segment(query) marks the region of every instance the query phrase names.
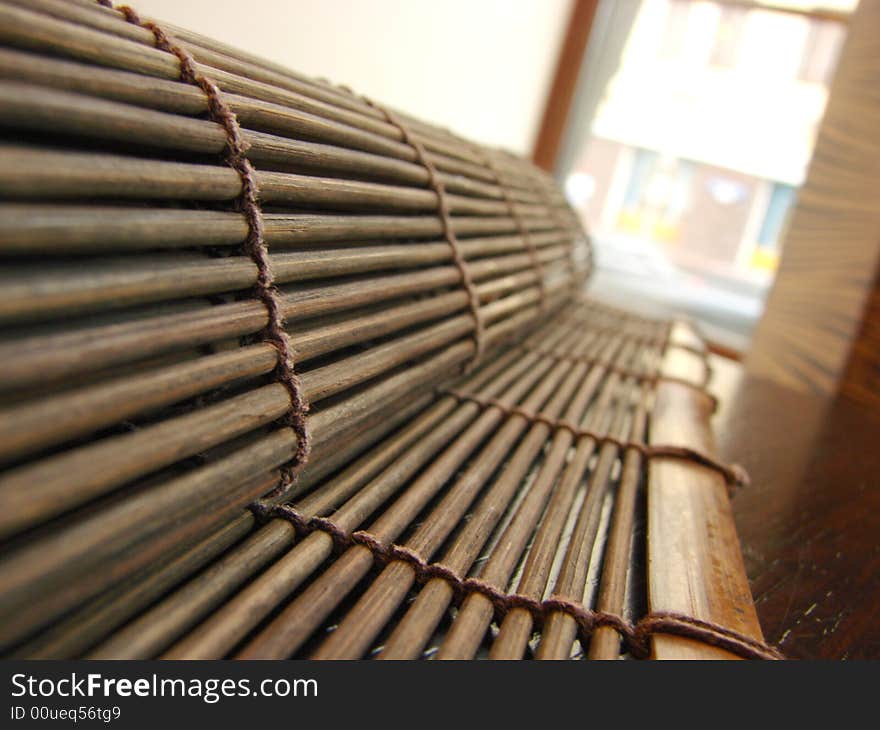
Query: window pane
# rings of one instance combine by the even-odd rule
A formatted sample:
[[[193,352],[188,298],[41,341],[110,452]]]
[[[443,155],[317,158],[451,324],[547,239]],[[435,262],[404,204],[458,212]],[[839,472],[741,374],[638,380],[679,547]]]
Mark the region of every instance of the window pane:
[[[594,87],[592,99],[601,99],[589,128],[579,131],[584,141],[578,154],[567,163],[566,191],[585,219],[596,245],[598,269],[593,286],[619,298],[623,306],[637,297],[651,299],[661,308],[685,310],[721,343],[744,350],[777,267],[788,214],[806,174],[846,26],[823,15],[813,17],[807,3],[790,2],[796,13],[708,0],[602,0],[621,24],[603,29],[603,50],[613,46],[620,61]]]

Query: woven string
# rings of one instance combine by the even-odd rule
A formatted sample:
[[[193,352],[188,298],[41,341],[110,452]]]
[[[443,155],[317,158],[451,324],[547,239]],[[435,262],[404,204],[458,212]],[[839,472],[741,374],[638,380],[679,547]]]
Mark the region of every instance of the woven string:
[[[254,263],[258,273],[254,293],[267,309],[268,321],[263,338],[278,351],[275,379],[285,387],[289,394],[291,406],[281,422],[293,430],[297,438],[297,451],[282,469],[282,481],[266,498],[276,496],[287,488],[307,461],[311,446],[307,423],[308,404],[302,393],[300,381],[294,367],[294,347],[284,327],[281,295],[276,287],[264,235],[263,217],[258,198],[258,188],[255,170],[246,156],[247,144],[235,115],[224,99],[217,85],[199,72],[196,61],[191,54],[155,23],[142,20],[134,10],[126,5],[116,8],[127,21],[152,32],[156,47],[177,57],[180,63],[180,81],[197,86],[204,92],[208,105],[210,119],[222,126],[226,134],[228,151],[226,162],[240,177],[242,191],[237,203],[248,225],[248,234],[243,250]],[[113,8],[109,0],[98,0],[102,6]]]
[[[481,158],[487,170],[492,174],[506,204],[510,216],[514,222],[528,254],[537,280],[540,294],[540,307],[542,312],[546,312],[548,303],[546,285],[543,266],[541,263],[539,253],[522,218],[516,210],[514,202],[507,187],[502,181],[501,176],[490,155],[484,154],[476,148],[472,148],[477,155]]]
[[[487,398],[453,389],[439,391],[460,401],[472,402],[484,409],[493,408],[500,410],[506,416],[519,416],[532,423],[541,423],[554,430],[566,430],[576,438],[590,438],[600,444],[610,443],[622,450],[636,450],[646,459],[674,459],[692,462],[717,472],[724,478],[729,488],[746,487],[751,483],[747,473],[740,465],[728,465],[710,456],[689,447],[670,445],[656,445],[620,439],[608,433],[599,432],[579,426],[569,420],[553,418],[518,406],[510,406],[495,398]]]
[[[531,189],[536,192],[543,201],[548,214],[555,220],[557,226],[564,231],[574,233],[574,229],[565,224],[564,220],[560,219],[560,211],[550,198],[549,194],[543,183],[537,179],[533,171],[530,170],[526,172],[527,179],[531,181]],[[583,284],[585,279],[578,281],[574,258],[575,244],[575,239],[573,234],[570,238],[568,249],[568,264],[571,276],[571,291],[573,294],[578,291]]]
[[[421,142],[413,137],[408,127],[390,110],[362,95],[363,101],[383,114],[389,123],[400,131],[405,143],[415,151],[419,163],[424,167],[428,174],[429,185],[437,196],[437,210],[441,223],[444,237],[450,248],[453,261],[459,271],[462,284],[467,294],[470,311],[474,321],[473,337],[475,345],[475,353],[465,370],[471,370],[482,358],[485,346],[484,339],[485,330],[478,293],[463,255],[453,226],[446,191],[434,165]]]
[[[542,601],[525,595],[506,592],[487,582],[476,578],[464,578],[447,565],[429,562],[411,548],[383,541],[368,531],[349,532],[324,517],[306,517],[289,505],[277,505],[270,511],[269,516],[289,521],[302,537],[316,531],[328,534],[339,552],[355,545],[368,549],[380,567],[392,561],[400,561],[412,567],[420,585],[434,578],[446,581],[454,592],[454,605],[458,606],[469,594],[482,594],[492,605],[499,623],[510,610],[521,609],[529,612],[538,626],[542,626],[552,614],[568,615],[576,622],[580,639],[585,644],[598,628],[607,627],[615,629],[629,653],[638,658],[650,656],[650,638],[656,634],[669,634],[690,638],[721,648],[745,659],[772,660],[784,659],[783,655],[774,647],[728,628],[675,612],[652,612],[634,624],[613,613],[591,610],[576,601],[556,595]]]
[[[578,320],[588,324],[590,329],[598,333],[612,332],[626,338],[639,343],[654,346],[659,348],[670,347],[687,351],[704,358],[709,354],[707,348],[670,341],[674,322],[641,317],[626,310],[611,306],[604,302],[600,303],[586,295],[581,295],[576,298],[577,303],[581,305],[582,311],[575,310],[571,316],[577,316]],[[604,316],[614,315],[637,324],[656,327],[663,325],[664,331],[662,336],[620,332],[621,323],[607,324],[597,324],[591,320],[593,316],[589,310],[594,310]]]
[[[681,384],[690,386],[706,394],[713,402],[713,409],[717,407],[717,399],[706,390],[712,378],[713,370],[708,358],[708,353],[706,349],[670,340],[673,325],[668,325],[663,337],[633,334],[621,331],[620,325],[595,325],[589,318],[575,319],[575,321],[582,321],[589,326],[589,330],[595,334],[611,334],[641,345],[656,348],[663,352],[674,349],[692,353],[702,360],[704,368],[702,382],[697,384],[690,381],[672,376],[658,376],[657,381],[677,382]],[[550,352],[542,352],[536,348],[536,352],[554,357],[556,353]]]
[[[576,312],[570,315],[575,322],[587,325],[587,329],[592,333],[597,334],[613,334],[631,342],[641,345],[658,348],[662,350],[665,347],[680,347],[677,344],[668,342],[666,337],[659,337],[639,334],[623,331],[620,324],[614,325],[603,325],[597,324],[588,316],[577,316]],[[686,345],[680,345],[682,349],[696,349]],[[702,350],[699,354],[703,354]]]
[[[707,349],[678,342],[672,341],[673,323],[670,321],[666,326],[664,336],[664,341],[660,351],[665,353],[671,349],[675,349],[691,353],[696,356],[701,360],[703,367],[703,379],[701,385],[696,387],[700,388],[710,396],[713,400],[713,412],[717,409],[718,403],[717,399],[706,390],[713,377],[713,368],[708,358],[709,354]],[[687,383],[687,381],[669,376],[664,376],[664,379],[670,381],[677,381],[681,383]]]
[[[575,238],[578,234],[586,243],[586,253],[587,257],[585,269],[578,285],[583,286],[593,268],[593,249],[585,229],[583,218],[570,206],[563,206],[561,210],[552,202],[548,190],[543,181],[537,179],[533,172],[532,179],[536,180],[546,204],[552,210],[558,224],[561,216],[571,219],[568,227],[572,234],[570,249],[572,271],[573,277],[575,273],[574,262]]]

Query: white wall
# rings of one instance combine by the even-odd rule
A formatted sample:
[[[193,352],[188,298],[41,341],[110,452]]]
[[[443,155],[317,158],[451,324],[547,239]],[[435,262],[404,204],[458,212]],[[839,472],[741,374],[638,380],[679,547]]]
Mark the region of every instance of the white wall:
[[[395,107],[479,141],[505,147],[522,154],[530,155],[573,0],[244,0],[133,0],[132,5],[143,15],[165,20],[263,56],[309,75],[322,76]]]

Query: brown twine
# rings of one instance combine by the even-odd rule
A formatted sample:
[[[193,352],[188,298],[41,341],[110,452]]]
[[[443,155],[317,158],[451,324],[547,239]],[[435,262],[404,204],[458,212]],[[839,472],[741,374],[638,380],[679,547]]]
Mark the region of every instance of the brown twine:
[[[672,332],[673,322],[638,316],[629,311],[590,299],[587,295],[577,296],[577,301],[586,309],[593,309],[602,314],[617,316],[638,325],[653,326],[665,325],[665,334],[661,337],[621,332],[619,323],[604,325],[593,324],[587,316],[580,319],[590,324],[590,328],[598,333],[607,332],[613,332],[634,341],[662,348],[674,348],[690,352],[703,358],[707,357],[709,353],[707,348],[674,341],[670,339]],[[697,326],[690,322],[691,326],[696,330]]]
[[[703,365],[703,379],[701,387],[705,390],[711,381],[714,373],[711,363],[709,361],[709,353],[707,349],[672,340],[673,323],[669,322],[666,328],[662,350],[665,353],[671,349],[675,349],[691,353],[700,359]],[[714,400],[713,411],[717,409],[718,401]]]
[[[517,406],[510,406],[495,398],[486,398],[454,389],[438,391],[461,401],[472,402],[484,409],[495,408],[499,410],[506,416],[519,416],[532,423],[541,423],[554,430],[566,430],[576,438],[591,438],[599,444],[612,444],[621,450],[636,450],[644,459],[673,459],[693,462],[717,472],[725,479],[729,489],[749,486],[750,480],[744,468],[736,464],[728,465],[708,455],[689,447],[672,445],[657,445],[621,439],[609,433],[604,433],[581,427],[569,420],[552,418],[542,413],[533,411]]]
[[[543,266],[540,260],[539,254],[528,230],[516,209],[507,187],[502,181],[500,174],[490,156],[474,148],[474,150],[483,161],[486,168],[492,174],[505,202],[510,216],[514,222],[528,254],[537,279],[540,295],[539,305],[542,312],[546,313],[548,304],[547,297],[547,290]]]
[[[459,606],[466,597],[472,594],[481,594],[492,604],[497,622],[501,622],[506,614],[515,609],[527,610],[537,625],[542,627],[553,614],[565,614],[577,622],[579,639],[586,644],[597,629],[607,627],[616,631],[627,650],[636,658],[650,657],[650,638],[656,634],[669,634],[693,639],[728,651],[742,658],[760,660],[777,660],[785,658],[777,648],[720,625],[675,612],[653,612],[634,623],[612,613],[588,609],[580,603],[560,596],[539,600],[527,595],[507,592],[486,581],[471,577],[464,578],[447,565],[430,562],[413,549],[393,543],[388,544],[366,530],[348,532],[328,519],[320,517],[307,518],[290,505],[277,505],[267,515],[288,521],[302,537],[316,531],[329,534],[338,552],[356,545],[366,548],[380,567],[397,560],[408,565],[414,570],[419,585],[436,578],[447,582],[453,593],[454,606]]]
[[[673,376],[662,376],[658,379],[692,386],[703,392],[713,400],[713,411],[717,409],[717,399],[706,390],[714,372],[708,358],[709,352],[704,348],[671,340],[672,323],[669,323],[663,337],[643,335],[621,331],[621,325],[597,325],[585,317],[579,318],[575,317],[575,321],[581,321],[588,324],[589,331],[598,334],[612,334],[634,343],[656,348],[664,352],[672,349],[676,349],[691,353],[700,358],[703,364],[703,378],[701,384],[695,384],[691,381]],[[634,321],[638,321],[626,313],[615,308],[607,307],[608,310],[617,313]],[[553,357],[555,353],[549,352],[541,353]],[[651,323],[649,319],[644,322]]]
[[[440,179],[435,166],[428,156],[423,144],[413,137],[408,127],[392,112],[387,108],[362,95],[363,101],[383,114],[389,123],[394,126],[401,132],[404,142],[415,151],[418,161],[428,173],[429,185],[437,196],[437,210],[441,223],[444,237],[450,248],[453,261],[459,271],[462,284],[467,294],[470,311],[474,322],[473,338],[475,345],[475,353],[465,370],[471,370],[482,358],[485,346],[484,339],[485,330],[478,293],[463,255],[453,226],[445,187]]]
[[[594,310],[604,314],[613,314],[618,315],[635,323],[656,326],[662,324],[668,328],[670,323],[664,319],[660,319],[642,315],[632,311],[623,309],[603,301],[599,301],[590,296],[587,292],[579,294],[575,299],[586,308]]]
[[[588,279],[594,268],[594,249],[592,239],[587,232],[582,216],[572,210],[576,230],[584,240],[586,248],[586,263],[584,281]]]
[[[576,243],[574,234],[575,230],[560,219],[560,209],[551,199],[548,191],[543,182],[538,180],[533,170],[530,170],[527,176],[531,183],[531,188],[542,198],[548,213],[556,222],[557,226],[571,235],[571,239],[568,248],[568,263],[571,276],[571,283],[570,290],[573,295],[578,292],[586,280],[586,275],[579,282],[574,257]],[[592,249],[588,246],[589,263],[585,275],[592,269]]]
[[[226,134],[228,151],[226,162],[240,177],[242,191],[237,203],[248,225],[248,235],[243,250],[255,264],[258,274],[254,292],[267,310],[268,318],[264,339],[275,348],[278,354],[275,378],[288,392],[292,406],[281,422],[293,430],[297,438],[297,451],[283,468],[281,482],[266,498],[281,494],[295,478],[306,462],[311,448],[310,435],[307,428],[307,415],[309,407],[302,393],[300,380],[294,368],[294,349],[290,338],[285,330],[280,293],[276,287],[264,235],[263,217],[258,198],[258,187],[255,170],[246,156],[248,145],[244,138],[236,116],[224,99],[218,86],[198,71],[197,63],[191,54],[155,23],[142,20],[130,6],[114,7],[109,0],[98,0],[101,5],[120,11],[128,22],[151,31],[157,48],[174,55],[180,62],[180,81],[197,86],[204,92],[208,105],[210,119],[222,126]]]
[[[597,324],[589,315],[585,316],[583,313],[573,312],[571,315],[576,322],[580,322],[587,325],[588,331],[597,334],[614,334],[629,341],[643,345],[663,349],[669,342],[666,337],[661,337],[624,331],[621,327],[626,326],[620,323],[614,324]],[[685,349],[694,349],[689,346],[684,345],[680,346]]]

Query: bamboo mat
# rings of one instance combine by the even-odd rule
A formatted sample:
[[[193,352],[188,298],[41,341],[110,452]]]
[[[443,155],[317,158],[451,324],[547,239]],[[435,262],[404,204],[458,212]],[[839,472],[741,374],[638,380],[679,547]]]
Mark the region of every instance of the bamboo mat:
[[[550,177],[509,153],[474,144],[326,82],[310,79],[191,33],[84,0],[0,0],[0,363],[0,648],[9,657],[520,657],[773,656],[762,642],[730,517],[727,489],[740,475],[712,458],[705,347],[689,325],[642,319],[588,300],[579,293],[592,267],[588,239]]]

